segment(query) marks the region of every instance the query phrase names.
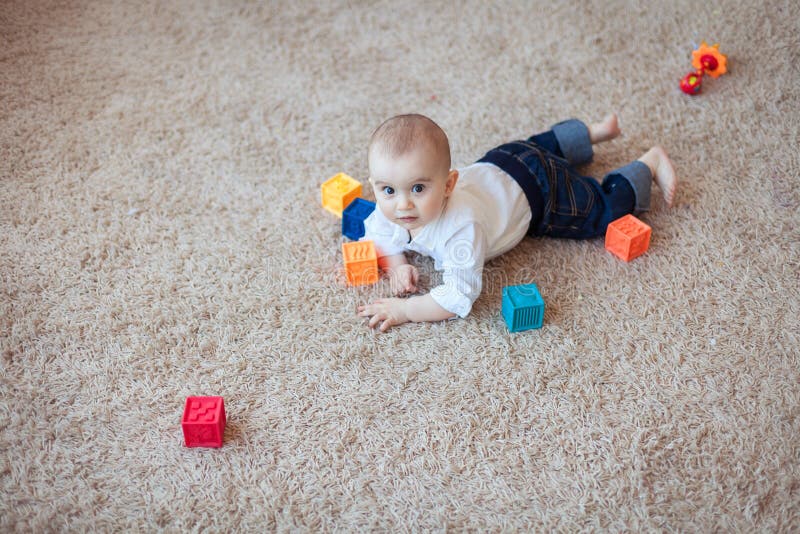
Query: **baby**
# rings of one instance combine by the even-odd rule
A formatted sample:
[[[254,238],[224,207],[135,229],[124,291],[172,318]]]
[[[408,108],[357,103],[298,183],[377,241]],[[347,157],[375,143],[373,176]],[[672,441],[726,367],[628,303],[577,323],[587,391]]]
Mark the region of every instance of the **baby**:
[[[369,326],[383,331],[406,322],[434,321],[467,316],[481,291],[483,263],[513,248],[525,235],[584,238],[604,235],[607,225],[623,215],[649,210],[651,183],[656,181],[668,205],[672,205],[678,182],[671,162],[662,147],[653,147],[637,160],[608,174],[601,184],[576,172],[573,167],[591,160],[595,143],[611,140],[620,134],[616,114],[608,115],[602,122],[588,125],[573,119],[556,124],[551,130],[492,149],[477,162],[459,170],[452,169],[449,142],[443,130],[429,118],[414,114],[392,117],[379,126],[372,135],[368,151],[369,177],[379,207],[365,221],[365,240],[375,241],[381,269],[388,275],[394,298],[381,299],[358,307],[358,316],[369,317]],[[418,271],[404,256],[406,249],[434,258],[435,269],[443,271],[443,282],[427,294],[396,298],[417,292]]]

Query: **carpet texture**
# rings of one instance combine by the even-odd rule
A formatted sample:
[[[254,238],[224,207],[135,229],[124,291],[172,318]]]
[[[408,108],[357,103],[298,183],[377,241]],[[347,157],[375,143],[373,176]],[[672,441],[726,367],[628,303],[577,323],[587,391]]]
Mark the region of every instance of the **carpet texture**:
[[[0,531],[303,531],[430,530],[795,531],[800,528],[800,217],[800,4],[789,0],[740,1],[400,2],[76,1],[6,0],[0,17]],[[435,119],[450,136],[456,166],[468,164],[498,143],[528,135],[566,117],[594,120],[618,111],[624,135],[600,147],[586,172],[598,177],[660,143],[671,154],[681,181],[675,207],[668,210],[656,191],[653,210],[642,218],[654,228],[649,253],[627,264],[606,252],[602,240],[529,239],[486,266],[484,292],[466,320],[404,325],[384,334],[371,332],[354,312],[358,304],[388,293],[388,283],[350,289],[342,282],[339,220],[320,207],[319,185],[337,172],[347,172],[367,185],[366,144],[374,127],[393,114],[418,111]],[[180,420],[187,395],[223,395],[229,420],[222,449],[184,448]],[[547,305],[543,329],[510,334],[499,312],[503,285],[536,282]],[[679,79],[691,70],[691,50],[704,39],[729,56],[729,75],[705,80],[702,94],[692,98],[678,91]],[[428,259],[414,257],[428,289],[440,279]]]

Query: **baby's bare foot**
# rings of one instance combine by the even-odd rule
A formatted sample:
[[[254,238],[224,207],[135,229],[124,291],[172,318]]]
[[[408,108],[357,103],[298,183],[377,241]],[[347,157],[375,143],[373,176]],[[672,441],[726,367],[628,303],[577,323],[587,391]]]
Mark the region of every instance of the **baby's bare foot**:
[[[602,122],[589,125],[589,130],[590,140],[592,144],[611,140],[620,135],[621,131],[618,124],[618,118],[616,114],[612,113],[605,117]]]
[[[667,205],[671,207],[673,203],[677,187],[678,180],[672,163],[664,149],[659,146],[654,146],[639,159],[648,166],[653,174],[654,179],[661,190]]]

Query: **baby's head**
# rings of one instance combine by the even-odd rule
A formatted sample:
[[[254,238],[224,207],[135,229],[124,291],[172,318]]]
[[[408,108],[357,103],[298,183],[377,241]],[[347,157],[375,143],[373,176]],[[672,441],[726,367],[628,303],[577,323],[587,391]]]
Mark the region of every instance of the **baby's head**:
[[[368,155],[370,178],[378,206],[387,219],[405,228],[413,235],[424,226],[438,218],[457,181],[458,172],[450,168],[451,162],[448,138],[442,129],[430,119],[422,115],[412,114],[392,117],[379,126],[372,135]]]

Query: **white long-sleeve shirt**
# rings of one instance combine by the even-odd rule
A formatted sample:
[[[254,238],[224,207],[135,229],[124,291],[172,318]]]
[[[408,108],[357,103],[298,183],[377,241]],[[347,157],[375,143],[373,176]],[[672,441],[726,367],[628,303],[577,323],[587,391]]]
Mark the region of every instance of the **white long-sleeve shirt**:
[[[526,234],[532,216],[528,202],[522,189],[512,177],[495,165],[488,163],[476,163],[459,170],[459,179],[439,218],[428,224],[411,240],[409,231],[389,221],[378,208],[365,220],[365,236],[361,239],[374,241],[379,256],[395,255],[410,250],[433,258],[435,269],[443,271],[443,283],[431,290],[430,294],[441,307],[463,318],[468,315],[482,288],[482,274],[484,263],[516,246]]]

